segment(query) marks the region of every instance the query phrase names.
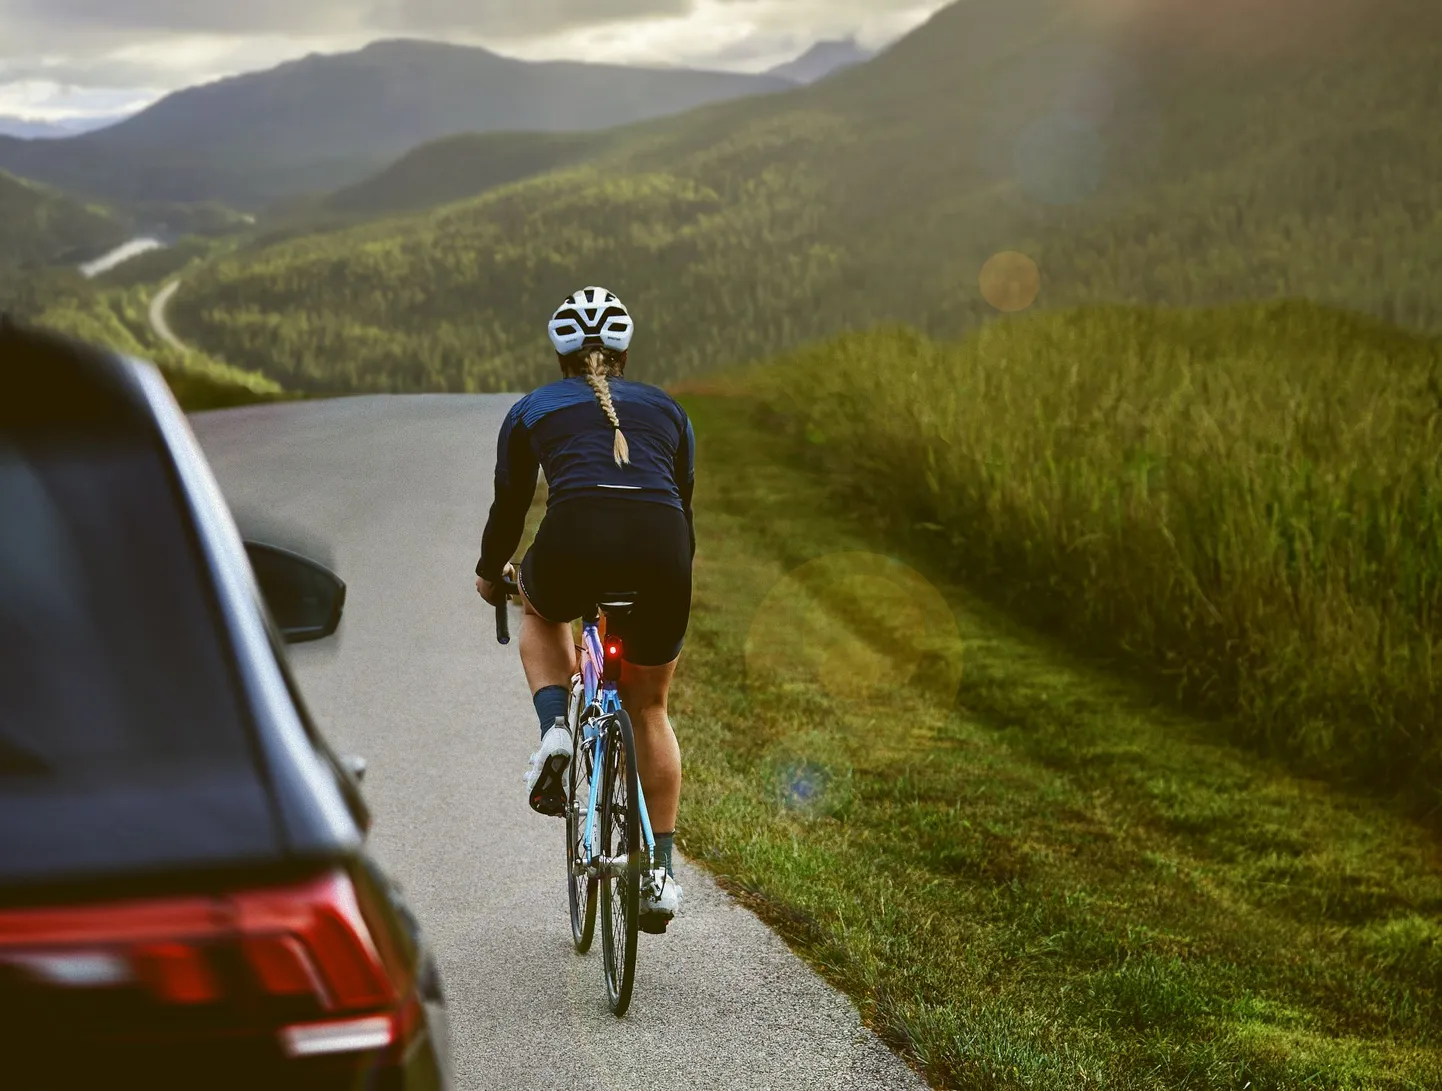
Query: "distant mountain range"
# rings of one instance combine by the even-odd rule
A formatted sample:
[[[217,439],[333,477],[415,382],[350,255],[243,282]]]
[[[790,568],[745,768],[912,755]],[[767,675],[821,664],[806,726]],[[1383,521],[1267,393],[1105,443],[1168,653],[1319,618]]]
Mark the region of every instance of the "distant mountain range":
[[[798,58],[769,70],[766,74],[804,84],[814,83],[836,72],[870,60],[875,54],[863,48],[853,39],[819,42]]]
[[[783,77],[677,69],[662,70],[566,62],[525,62],[476,48],[421,41],[382,41],[348,54],[311,56],[262,72],[247,74],[176,92],[143,111],[108,128],[59,141],[0,137],[0,167],[80,194],[118,200],[221,201],[249,208],[300,193],[333,189],[358,182],[423,142],[459,133],[510,131],[595,131],[623,123],[677,113],[708,103],[792,88],[796,83]]]
[[[1126,19],[1097,21],[1076,0],[959,0],[873,61],[791,94],[747,98],[602,134],[598,141],[477,138],[418,150],[384,176],[335,200],[343,210],[370,210],[387,218],[245,248],[190,275],[171,316],[183,336],[228,360],[304,389],[363,390],[525,390],[555,368],[538,349],[536,323],[581,276],[614,286],[643,319],[635,360],[651,381],[675,379],[850,329],[900,322],[951,337],[995,316],[979,278],[996,254],[1021,250],[1037,264],[1044,308],[1118,301],[1190,306],[1291,296],[1338,304],[1408,326],[1442,332],[1442,133],[1435,121],[1442,98],[1442,5],[1420,0],[1306,0],[1306,20],[1280,19],[1269,5],[1144,4]]]
[[[415,210],[462,199],[517,180],[573,165],[604,151],[617,137],[606,132],[589,131],[569,133],[533,132],[467,133],[421,144],[377,174],[325,196],[313,198],[285,210],[281,218],[290,222],[285,231],[307,220],[317,227],[353,218]],[[794,60],[771,70],[766,75],[794,84],[811,84],[874,57],[853,40],[820,42]]]
[[[124,119],[128,113],[109,116],[79,117],[56,121],[49,121],[9,116],[0,116],[0,136],[9,136],[27,139],[59,139],[78,135],[110,126]]]

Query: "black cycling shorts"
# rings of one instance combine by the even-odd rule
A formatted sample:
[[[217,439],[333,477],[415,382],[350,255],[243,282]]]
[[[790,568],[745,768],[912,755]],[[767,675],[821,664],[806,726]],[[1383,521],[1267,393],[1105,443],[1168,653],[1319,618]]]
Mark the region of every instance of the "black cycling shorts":
[[[689,529],[684,513],[678,508],[654,502],[601,497],[572,499],[548,510],[520,567],[520,584],[532,607],[550,622],[573,622],[606,598],[623,593],[636,603],[629,616],[608,621],[608,631],[622,637],[625,661],[642,666],[660,666],[678,659],[689,622],[692,564]]]

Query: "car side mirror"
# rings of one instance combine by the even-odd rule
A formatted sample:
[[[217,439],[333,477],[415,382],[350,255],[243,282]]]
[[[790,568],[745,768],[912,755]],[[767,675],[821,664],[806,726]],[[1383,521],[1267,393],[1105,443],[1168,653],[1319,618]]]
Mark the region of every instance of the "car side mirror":
[[[346,584],[326,567],[304,556],[282,548],[247,540],[245,547],[262,596],[276,624],[287,643],[297,643],[322,639],[335,633],[340,623],[346,596]]]

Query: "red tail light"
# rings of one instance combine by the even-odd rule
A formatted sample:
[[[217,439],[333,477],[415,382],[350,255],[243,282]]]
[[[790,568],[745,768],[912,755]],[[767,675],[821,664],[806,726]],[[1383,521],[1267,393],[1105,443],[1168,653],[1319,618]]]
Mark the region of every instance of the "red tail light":
[[[185,1005],[205,1004],[220,999],[221,990],[203,948],[178,942],[148,944],[137,948],[131,954],[131,961],[141,978],[162,1001]]]
[[[236,898],[238,928],[243,936],[247,957],[262,987],[275,996],[311,996],[327,1011],[352,1011],[387,1005],[399,998],[363,917],[351,881],[339,872],[302,887],[243,894]]]
[[[603,642],[603,675],[606,681],[620,681],[624,652],[624,643],[618,636],[608,635]]]
[[[355,885],[345,872],[338,871],[308,882],[208,898],[157,899],[45,910],[0,910],[0,967],[7,965],[39,987],[66,990],[139,989],[166,1006],[202,1007],[232,1004],[238,1012],[267,1011],[283,1050],[292,1056],[380,1049],[407,1035],[416,1022],[415,1002],[399,959],[380,947],[362,912]]]

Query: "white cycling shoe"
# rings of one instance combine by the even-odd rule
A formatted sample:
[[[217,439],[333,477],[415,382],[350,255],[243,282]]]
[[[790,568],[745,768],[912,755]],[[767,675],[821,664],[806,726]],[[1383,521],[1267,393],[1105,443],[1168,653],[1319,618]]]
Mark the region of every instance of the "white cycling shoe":
[[[669,876],[664,868],[657,868],[642,881],[638,919],[638,928],[649,934],[665,934],[668,925],[678,912],[682,889],[673,877]]]
[[[530,805],[538,813],[555,817],[564,817],[566,805],[566,771],[574,755],[571,733],[563,720],[559,717],[543,737],[540,748],[531,755],[529,767],[524,777]]]

